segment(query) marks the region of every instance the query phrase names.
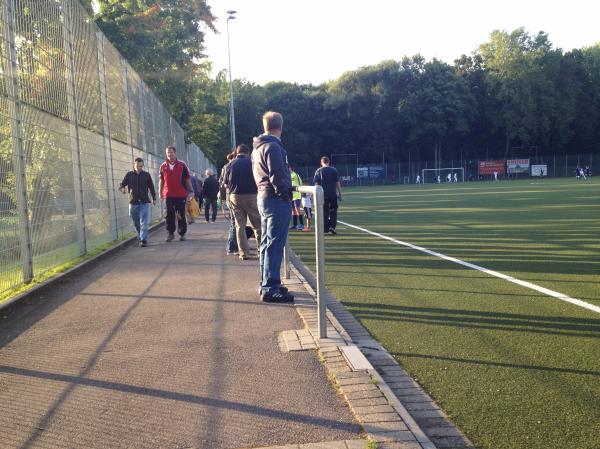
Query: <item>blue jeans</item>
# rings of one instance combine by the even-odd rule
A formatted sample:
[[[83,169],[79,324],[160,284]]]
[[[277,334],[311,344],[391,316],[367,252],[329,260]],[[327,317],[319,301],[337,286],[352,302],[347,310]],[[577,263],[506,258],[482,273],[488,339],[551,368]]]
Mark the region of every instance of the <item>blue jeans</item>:
[[[142,240],[147,240],[148,236],[148,226],[150,219],[150,203],[141,203],[137,204],[129,204],[129,214],[131,217],[139,239]]]
[[[287,239],[289,222],[291,211],[291,202],[277,197],[259,197],[257,199],[257,203],[261,218],[261,238],[259,251],[260,281],[261,294],[279,292],[281,284],[280,270],[282,261],[285,244]]]
[[[238,248],[237,243],[235,231],[235,221],[232,213],[227,202],[226,201],[225,206],[229,211],[230,217],[229,222],[230,228],[229,226],[226,248],[226,250],[231,253],[234,252],[238,252]]]

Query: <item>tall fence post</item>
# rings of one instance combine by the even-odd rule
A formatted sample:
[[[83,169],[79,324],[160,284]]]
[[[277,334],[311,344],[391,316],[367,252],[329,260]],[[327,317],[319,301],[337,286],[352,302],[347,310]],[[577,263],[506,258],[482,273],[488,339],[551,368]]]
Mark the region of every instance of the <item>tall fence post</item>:
[[[10,105],[12,149],[12,159],[15,173],[16,195],[16,203],[19,219],[19,234],[20,254],[22,269],[23,283],[29,283],[33,278],[33,263],[31,233],[28,208],[27,207],[27,192],[26,167],[23,148],[23,139],[21,130],[22,122],[22,116],[17,56],[15,44],[15,11],[14,0],[6,0],[2,2],[2,15],[5,19],[4,38],[8,58],[5,62],[4,67],[7,79],[7,92]]]
[[[69,132],[72,157],[76,217],[79,247],[79,254],[83,256],[86,252],[86,245],[85,214],[84,201],[80,143],[78,119],[79,115],[76,95],[75,80],[75,71],[72,30],[72,0],[61,0],[61,4],[63,15],[63,32],[66,61],[67,98],[69,119]]]
[[[103,141],[105,152],[106,182],[107,187],[108,205],[110,220],[111,239],[116,240],[118,235],[117,208],[115,190],[116,186],[114,176],[114,172],[112,156],[112,146],[110,134],[110,122],[108,110],[108,99],[106,85],[106,71],[104,55],[104,38],[101,31],[96,31],[96,38],[98,59],[101,108],[103,132]]]
[[[128,73],[128,65],[126,60],[121,57],[121,64],[123,84],[123,94],[125,105],[124,103],[125,115],[126,113],[125,122],[126,137],[131,153],[131,163],[133,163],[134,156],[133,147],[132,131],[131,120],[131,104],[129,92]]]

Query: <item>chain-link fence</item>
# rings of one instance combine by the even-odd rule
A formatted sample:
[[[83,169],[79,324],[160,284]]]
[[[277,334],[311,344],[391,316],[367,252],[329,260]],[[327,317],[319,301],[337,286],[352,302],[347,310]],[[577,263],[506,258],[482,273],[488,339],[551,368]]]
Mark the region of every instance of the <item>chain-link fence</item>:
[[[158,168],[164,157],[164,149],[169,143],[176,146],[179,158],[186,161],[195,173],[214,167],[195,144],[186,144],[184,132],[136,73],[102,34],[77,0],[0,0],[0,293],[30,280],[34,277],[131,232],[127,196],[116,193],[117,186],[131,168],[134,157],[142,157],[156,184]],[[160,207],[153,207],[152,218],[159,219]]]
[[[362,164],[356,161],[356,155],[351,162],[346,160],[334,161],[334,165],[338,171],[342,185],[352,185],[401,184],[428,183],[435,182],[436,178],[440,175],[440,182],[446,182],[449,173],[460,182],[493,180],[495,170],[499,179],[520,179],[533,176],[554,177],[575,177],[577,168],[581,169],[586,177],[595,174],[600,174],[600,155],[587,154],[536,156],[520,158],[503,159],[499,158],[491,159],[473,159],[430,161],[385,162],[380,163]],[[297,166],[293,168],[307,184],[312,182],[317,166]],[[484,164],[489,162],[487,169],[483,169]],[[497,165],[497,169],[492,168]]]

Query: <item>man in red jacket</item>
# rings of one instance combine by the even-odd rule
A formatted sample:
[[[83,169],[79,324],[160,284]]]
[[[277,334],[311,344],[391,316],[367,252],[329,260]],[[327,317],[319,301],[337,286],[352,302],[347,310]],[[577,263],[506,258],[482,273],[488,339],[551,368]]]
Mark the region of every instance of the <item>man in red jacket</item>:
[[[187,229],[186,214],[186,201],[190,201],[194,195],[190,177],[190,172],[187,166],[184,162],[177,159],[176,154],[176,148],[171,145],[166,148],[167,160],[160,166],[159,173],[159,190],[161,199],[165,202],[165,206],[167,211],[166,224],[168,235],[166,241],[169,242],[173,240],[176,227],[176,217],[177,219],[177,228],[180,241],[184,241]]]

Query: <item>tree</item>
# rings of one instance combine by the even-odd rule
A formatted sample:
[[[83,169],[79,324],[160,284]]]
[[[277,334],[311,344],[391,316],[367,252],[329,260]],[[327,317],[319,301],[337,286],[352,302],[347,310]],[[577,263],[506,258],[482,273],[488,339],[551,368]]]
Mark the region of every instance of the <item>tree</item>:
[[[98,0],[99,11],[96,17],[96,22],[108,38],[155,93],[179,123],[186,129],[190,118],[194,114],[192,89],[194,77],[203,56],[203,46],[204,34],[200,29],[204,27],[214,31],[214,18],[206,0],[129,0]]]
[[[408,95],[399,105],[399,110],[403,121],[411,127],[408,136],[408,142],[424,145],[430,145],[433,150],[434,158],[438,163],[441,159],[442,146],[454,137],[464,135],[469,131],[471,122],[476,112],[476,102],[465,80],[454,72],[451,66],[435,59],[423,66],[423,71],[414,80]]]

